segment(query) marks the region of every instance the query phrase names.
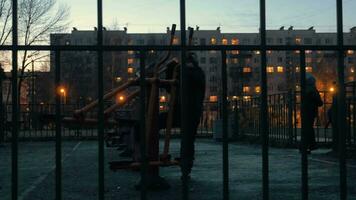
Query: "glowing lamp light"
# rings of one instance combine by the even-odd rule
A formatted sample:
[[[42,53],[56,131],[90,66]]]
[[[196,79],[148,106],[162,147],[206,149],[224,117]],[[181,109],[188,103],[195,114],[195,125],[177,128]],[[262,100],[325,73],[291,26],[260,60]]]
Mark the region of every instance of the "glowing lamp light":
[[[121,94],[118,98],[119,102],[121,102],[125,101],[125,97],[122,95]]]
[[[66,94],[66,89],[63,87],[59,87],[58,90],[61,95],[65,96]]]
[[[329,90],[330,92],[334,92],[335,90],[334,86],[333,88],[332,86]]]
[[[120,77],[116,77],[116,81],[119,82],[123,81],[122,80],[122,78]]]
[[[165,96],[161,96],[160,98],[160,102],[166,102],[166,97]]]

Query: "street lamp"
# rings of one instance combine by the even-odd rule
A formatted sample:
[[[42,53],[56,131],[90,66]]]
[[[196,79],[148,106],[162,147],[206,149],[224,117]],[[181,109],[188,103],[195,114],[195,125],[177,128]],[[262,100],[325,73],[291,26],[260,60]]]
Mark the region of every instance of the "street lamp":
[[[63,99],[63,103],[66,104],[66,99],[67,93],[65,88],[64,87],[60,87],[59,90],[60,95]]]
[[[332,92],[336,91],[335,90],[335,88],[334,87],[330,87],[329,91]]]

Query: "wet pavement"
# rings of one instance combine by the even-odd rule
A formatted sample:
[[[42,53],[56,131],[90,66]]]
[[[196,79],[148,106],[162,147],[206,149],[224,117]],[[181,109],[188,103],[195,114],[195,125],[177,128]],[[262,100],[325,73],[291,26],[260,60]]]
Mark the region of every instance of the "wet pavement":
[[[47,200],[54,199],[55,192],[55,142],[25,142],[19,144],[19,200]],[[97,141],[72,141],[63,143],[63,199],[67,200],[92,199],[97,199],[98,165],[98,156]],[[230,192],[231,199],[261,199],[262,190],[262,175],[261,146],[236,143],[229,144]],[[222,144],[209,139],[199,139],[196,144],[196,162],[192,174],[192,178],[190,186],[190,198],[196,200],[222,199]],[[301,159],[298,150],[292,149],[270,148],[270,189],[271,199],[292,200],[301,198]],[[339,199],[339,175],[338,162],[337,158],[327,153],[329,149],[321,149],[312,153],[309,158],[310,199],[331,199]],[[134,188],[140,176],[139,172],[129,171],[112,172],[106,164],[105,179],[105,191],[106,199],[140,199],[140,194]],[[181,198],[181,190],[180,171],[178,167],[161,168],[160,174],[171,184],[171,189],[164,191],[150,191],[147,199],[162,199],[177,200]],[[11,192],[11,145],[6,145],[0,148],[0,200],[9,200]],[[356,199],[356,160],[349,159],[348,166],[349,199]],[[111,148],[106,148],[105,163],[120,159],[116,150]],[[179,155],[179,140],[175,139],[171,147],[171,152],[174,158]]]

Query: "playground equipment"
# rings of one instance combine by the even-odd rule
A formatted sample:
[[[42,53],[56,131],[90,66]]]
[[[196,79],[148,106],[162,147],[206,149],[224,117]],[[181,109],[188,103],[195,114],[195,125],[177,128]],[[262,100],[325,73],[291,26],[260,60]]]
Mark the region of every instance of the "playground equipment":
[[[169,152],[171,133],[173,125],[174,112],[180,112],[173,109],[176,103],[177,93],[179,64],[175,60],[175,64],[172,79],[168,80],[159,79],[160,74],[164,73],[167,69],[167,63],[173,63],[174,61],[170,60],[171,54],[170,50],[154,67],[152,77],[150,78],[144,78],[149,87],[150,91],[148,92],[146,118],[146,131],[145,138],[140,138],[141,140],[145,140],[148,154],[148,175],[152,181],[151,184],[166,188],[170,186],[163,179],[159,177],[159,167],[176,166],[180,164],[178,159],[171,160]],[[159,121],[159,89],[163,87],[166,88],[170,88],[169,108],[167,117],[163,153],[159,156],[159,129],[158,125]],[[98,123],[97,119],[86,118],[85,114],[95,108],[98,104],[98,100],[96,100],[82,108],[74,111],[73,117],[65,117],[61,120],[63,124],[69,126],[94,126]],[[105,127],[116,126],[120,126],[120,123],[124,123],[126,122],[109,118],[112,113],[136,98],[140,93],[140,89],[135,89],[128,94],[123,101],[118,101],[104,111],[105,121]],[[136,78],[128,81],[122,85],[114,89],[110,92],[104,95],[103,99],[107,100],[115,97],[122,92],[133,86],[138,86],[141,77]],[[114,171],[124,169],[139,169],[142,164],[141,162],[132,160],[134,161],[114,161],[110,162],[110,169]],[[171,30],[170,41],[170,45],[173,45],[176,26],[174,23]],[[189,28],[189,44],[191,44],[193,36],[193,28]]]

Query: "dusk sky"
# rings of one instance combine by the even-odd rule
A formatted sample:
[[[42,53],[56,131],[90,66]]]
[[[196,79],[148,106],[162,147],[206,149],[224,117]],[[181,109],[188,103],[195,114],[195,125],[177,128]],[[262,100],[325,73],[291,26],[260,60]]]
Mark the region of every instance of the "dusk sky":
[[[121,26],[119,27],[128,26],[128,32],[164,32],[166,27],[174,23],[179,24],[179,0],[104,0],[104,26],[111,27],[115,22]],[[220,25],[223,32],[257,32],[259,25],[259,0],[187,0],[187,25],[192,26],[198,25],[203,29],[214,29]],[[296,29],[308,28],[313,25],[318,32],[335,31],[336,21],[336,5],[335,0],[267,0],[267,29],[276,28],[293,25]],[[58,2],[67,4],[71,9],[71,26],[81,29],[92,29],[96,24],[96,0],[58,0]],[[347,31],[351,27],[356,25],[356,0],[344,0],[344,30]]]

